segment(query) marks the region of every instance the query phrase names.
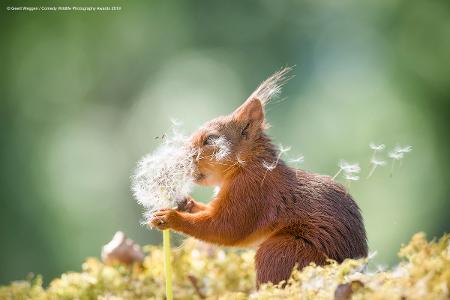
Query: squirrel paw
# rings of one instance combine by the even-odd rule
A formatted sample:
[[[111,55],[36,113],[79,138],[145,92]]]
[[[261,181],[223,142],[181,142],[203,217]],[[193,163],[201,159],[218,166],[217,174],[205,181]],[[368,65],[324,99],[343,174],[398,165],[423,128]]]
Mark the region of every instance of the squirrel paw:
[[[160,230],[164,230],[170,228],[172,228],[174,220],[178,215],[177,211],[173,209],[167,208],[166,209],[162,209],[155,213],[149,224],[151,227],[155,227],[159,229]]]
[[[177,210],[182,212],[186,212],[191,213],[193,208],[195,207],[195,203],[191,198],[190,196],[185,196],[187,197],[181,197],[183,198],[179,201],[178,202]]]

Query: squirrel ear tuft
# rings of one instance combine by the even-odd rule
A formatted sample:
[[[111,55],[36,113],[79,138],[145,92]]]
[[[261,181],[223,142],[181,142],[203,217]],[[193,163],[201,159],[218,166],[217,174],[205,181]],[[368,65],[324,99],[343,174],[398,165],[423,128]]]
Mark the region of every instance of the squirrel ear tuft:
[[[254,97],[247,100],[238,108],[234,111],[233,115],[237,121],[248,122],[259,124],[262,125],[264,118],[264,110],[261,101],[257,98]]]

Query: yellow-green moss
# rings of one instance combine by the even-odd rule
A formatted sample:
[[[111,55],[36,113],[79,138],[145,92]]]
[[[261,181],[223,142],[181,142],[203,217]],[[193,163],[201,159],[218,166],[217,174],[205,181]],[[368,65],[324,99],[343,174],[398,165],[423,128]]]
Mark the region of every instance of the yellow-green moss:
[[[388,271],[371,272],[366,270],[367,260],[347,260],[340,265],[334,262],[322,267],[311,265],[300,271],[294,271],[284,290],[270,284],[264,286],[257,292],[254,288],[253,251],[227,251],[190,240],[186,241],[182,247],[173,251],[174,299],[200,299],[204,297],[212,299],[334,299],[337,288],[345,291],[352,299],[448,299],[450,283],[450,234],[445,235],[437,242],[427,242],[423,233],[415,234],[410,243],[402,248],[399,254],[402,259],[398,266]],[[65,273],[59,278],[53,280],[47,288],[43,288],[40,276],[28,280],[13,282],[9,286],[0,287],[0,299],[164,299],[163,255],[161,247],[149,246],[145,248],[148,254],[142,266],[127,267],[122,265],[108,267],[95,258],[86,259],[81,272]]]

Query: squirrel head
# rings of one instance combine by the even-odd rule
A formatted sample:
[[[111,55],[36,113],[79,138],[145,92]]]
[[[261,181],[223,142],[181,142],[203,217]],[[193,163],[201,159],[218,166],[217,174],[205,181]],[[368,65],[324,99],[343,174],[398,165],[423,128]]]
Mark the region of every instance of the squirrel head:
[[[190,141],[190,146],[195,149],[194,162],[196,167],[194,174],[195,181],[199,184],[204,185],[213,185],[220,186],[226,178],[253,161],[258,152],[256,149],[261,146],[261,137],[264,131],[268,126],[265,120],[264,106],[272,97],[280,92],[282,85],[289,79],[285,76],[292,68],[284,68],[267,79],[256,89],[244,103],[233,112],[226,116],[220,116],[206,123],[191,136]]]

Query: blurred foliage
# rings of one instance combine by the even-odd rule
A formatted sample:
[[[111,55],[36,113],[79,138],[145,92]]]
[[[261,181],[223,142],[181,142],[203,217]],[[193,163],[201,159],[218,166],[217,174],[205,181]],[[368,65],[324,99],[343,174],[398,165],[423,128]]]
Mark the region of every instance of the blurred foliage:
[[[174,277],[174,299],[300,299],[336,299],[362,299],[448,299],[450,283],[450,235],[445,235],[437,242],[427,242],[423,233],[419,233],[414,236],[409,244],[400,250],[400,255],[403,259],[395,269],[387,271],[367,271],[367,259],[355,260],[345,260],[341,265],[334,262],[322,267],[311,265],[300,271],[295,270],[284,289],[271,284],[263,285],[258,291],[254,291],[253,251],[238,252],[234,251],[225,251],[190,240],[182,247],[174,252],[173,263],[175,272]],[[0,287],[0,299],[163,299],[165,294],[163,275],[163,250],[159,247],[148,247],[149,254],[141,266],[126,267],[122,265],[108,266],[91,257],[83,264],[82,273],[66,273],[51,282],[48,288],[43,288],[41,276],[25,281],[12,282],[9,286]]]
[[[413,145],[414,149],[390,179],[388,167],[378,170],[371,179],[352,183],[351,191],[363,211],[371,250],[378,250],[377,263],[394,264],[396,248],[414,233],[422,230],[434,237],[450,230],[449,142],[450,112],[450,13],[448,1],[395,0],[391,1],[232,1],[220,2],[122,1],[70,1],[74,5],[122,5],[122,11],[98,13],[66,12],[1,12],[0,133],[0,283],[24,277],[30,271],[52,278],[66,270],[76,270],[84,257],[96,255],[103,242],[120,228],[141,244],[161,242],[160,235],[139,226],[141,211],[129,193],[129,178],[137,160],[159,144],[154,138],[170,128],[170,117],[183,121],[187,134],[212,117],[230,112],[246,98],[261,80],[284,65],[296,65],[295,76],[286,86],[282,96],[288,99],[269,106],[267,114],[275,142],[292,146],[291,155],[304,153],[306,161],[301,167],[311,171],[332,175],[336,172],[339,159],[359,162],[368,172],[369,142],[384,143],[391,149],[396,143]],[[209,201],[211,190],[199,189],[193,196],[202,201]],[[4,5],[36,5],[37,1],[5,1]],[[39,5],[57,5],[56,1],[39,1]]]

